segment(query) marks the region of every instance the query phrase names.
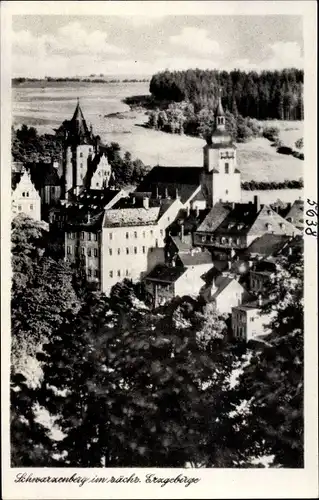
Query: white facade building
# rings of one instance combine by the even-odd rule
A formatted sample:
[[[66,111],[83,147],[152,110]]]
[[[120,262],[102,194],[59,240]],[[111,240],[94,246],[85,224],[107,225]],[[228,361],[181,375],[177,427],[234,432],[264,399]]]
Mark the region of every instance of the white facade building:
[[[41,199],[39,194],[31,180],[30,174],[25,170],[20,179],[12,193],[12,212],[14,216],[23,213],[28,216],[36,220],[41,220]]]

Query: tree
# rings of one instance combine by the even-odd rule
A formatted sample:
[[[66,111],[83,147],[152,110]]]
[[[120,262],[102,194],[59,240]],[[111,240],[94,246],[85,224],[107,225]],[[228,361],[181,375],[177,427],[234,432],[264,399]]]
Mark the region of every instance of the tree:
[[[298,149],[303,149],[304,145],[304,143],[303,138],[298,139],[295,143],[295,147]]]
[[[227,380],[232,368],[232,356],[225,356],[219,344],[208,354],[197,341],[196,332],[202,330],[205,319],[201,304],[190,297],[178,298],[153,313],[142,300],[142,296],[132,283],[128,282],[113,288],[109,299],[98,293],[92,294],[83,306],[76,320],[67,321],[45,347],[43,354],[38,355],[42,362],[44,375],[42,386],[38,392],[38,402],[46,407],[56,418],[66,436],[57,446],[62,456],[60,466],[178,466],[183,467],[186,463],[207,464],[216,453],[220,453],[223,438],[213,427],[216,423],[217,414],[222,414],[221,399],[217,397],[221,387],[227,391]]]
[[[240,433],[246,436],[243,446],[246,450],[246,460],[253,456],[258,457],[269,455],[273,456],[273,465],[281,467],[303,467],[303,264],[301,256],[297,255],[289,258],[282,258],[277,273],[273,277],[267,294],[271,299],[264,307],[265,312],[274,311],[274,317],[271,323],[271,333],[256,351],[252,357],[251,361],[245,369],[233,394],[234,398],[233,404],[246,400],[249,404],[245,416],[241,415]]]

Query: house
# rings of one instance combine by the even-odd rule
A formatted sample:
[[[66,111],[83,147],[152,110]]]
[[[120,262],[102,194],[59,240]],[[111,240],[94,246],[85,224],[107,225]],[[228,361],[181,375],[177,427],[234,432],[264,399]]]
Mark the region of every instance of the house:
[[[231,313],[232,308],[241,304],[246,294],[245,288],[234,278],[222,275],[217,275],[208,283],[206,282],[205,290],[202,294],[208,302],[213,303],[217,311],[222,314],[227,314]]]
[[[247,249],[240,253],[240,257],[244,260],[263,259],[278,254],[288,243],[293,237],[282,234],[270,234],[266,233],[261,236],[255,239]]]
[[[194,236],[194,244],[210,248],[215,256],[219,256],[220,259],[227,259],[234,256],[238,251],[246,249],[258,238],[265,234],[270,234],[292,236],[300,234],[299,230],[273,210],[269,206],[265,205],[261,208],[257,197],[255,197],[253,203],[233,203],[231,206],[227,204],[219,204],[211,209],[211,213],[207,215],[203,222],[198,228]]]
[[[304,204],[303,200],[299,199],[300,200],[295,200],[285,218],[288,222],[292,223],[295,227],[301,231],[303,231],[304,227]]]
[[[202,276],[205,272],[202,266],[178,267],[174,267],[163,264],[159,264],[146,275],[144,279],[147,291],[153,297],[153,307],[157,307],[161,305],[175,297],[187,295],[194,297],[198,296],[205,282]],[[208,270],[206,266],[206,272]]]
[[[171,200],[151,200],[147,197],[134,197],[133,204],[128,205],[129,200],[121,199],[114,208],[105,210],[103,219],[101,249],[101,290],[108,294],[113,285],[126,277],[135,280],[140,280],[153,268],[159,263],[164,263],[165,259],[164,250],[166,228],[176,216],[182,205],[179,199]]]
[[[28,216],[36,220],[41,220],[41,199],[39,194],[31,180],[30,174],[26,170],[22,173],[12,173],[12,212],[14,216],[18,214],[23,213]]]
[[[276,264],[275,259],[269,258],[256,263],[255,263],[249,273],[250,291],[256,294],[263,293],[267,290],[267,287],[270,282],[271,277],[276,271]]]
[[[272,312],[266,314],[262,309],[262,298],[257,298],[259,299],[232,308],[232,315],[231,322],[233,334],[236,339],[247,342],[268,334],[270,331],[269,325],[274,315]]]

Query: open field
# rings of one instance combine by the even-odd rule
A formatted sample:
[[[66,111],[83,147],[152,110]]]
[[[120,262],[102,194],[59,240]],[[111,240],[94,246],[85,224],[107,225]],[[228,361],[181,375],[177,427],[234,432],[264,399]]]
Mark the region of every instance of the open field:
[[[130,151],[134,157],[140,158],[145,164],[152,166],[156,164],[177,166],[181,165],[194,166],[202,166],[202,150],[204,142],[201,138],[173,135],[145,128],[140,126],[148,120],[145,112],[136,110],[130,111],[130,107],[122,102],[124,98],[131,95],[144,95],[148,93],[148,82],[109,84],[67,82],[44,84],[35,81],[33,84],[23,85],[13,88],[12,103],[13,122],[15,126],[25,124],[35,126],[40,133],[51,132],[65,119],[70,119],[76,106],[76,98],[80,98],[81,106],[88,123],[92,123],[95,132],[106,142],[118,142],[124,151]],[[241,172],[243,181],[256,180],[279,181],[300,179],[303,175],[304,161],[290,156],[278,154],[269,141],[263,138],[258,138],[246,143],[237,145],[238,157],[238,165]],[[262,122],[266,126],[277,126],[280,130],[280,138],[284,144],[291,147],[297,139],[303,137],[303,122],[275,121]]]

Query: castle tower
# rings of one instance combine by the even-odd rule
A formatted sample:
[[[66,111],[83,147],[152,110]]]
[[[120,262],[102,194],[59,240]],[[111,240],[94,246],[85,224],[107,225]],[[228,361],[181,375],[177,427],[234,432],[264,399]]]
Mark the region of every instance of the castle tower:
[[[225,115],[222,104],[221,97],[221,90],[220,88],[215,115],[214,128],[211,137],[208,138],[207,143],[203,149],[203,170],[201,178],[202,190],[206,198],[207,206],[211,207],[221,200],[225,202],[241,202],[241,176],[237,168],[236,147],[232,140],[231,136],[226,129]]]
[[[64,189],[63,198],[67,199],[70,191],[77,196],[80,190],[84,185],[88,171],[88,167],[92,157],[94,149],[94,139],[92,131],[88,127],[86,122],[78,100],[75,111],[71,120],[66,123],[64,129],[65,133],[64,140],[63,163],[63,169]]]

